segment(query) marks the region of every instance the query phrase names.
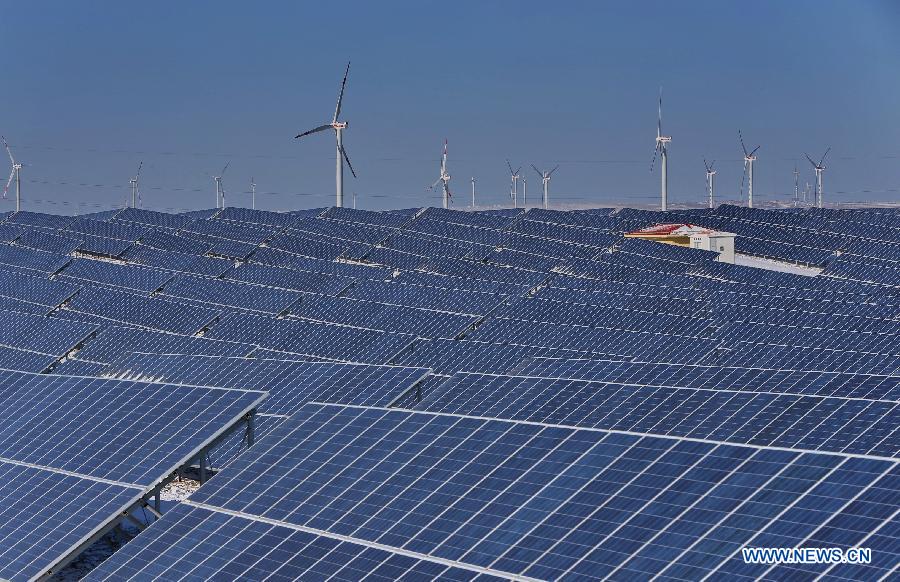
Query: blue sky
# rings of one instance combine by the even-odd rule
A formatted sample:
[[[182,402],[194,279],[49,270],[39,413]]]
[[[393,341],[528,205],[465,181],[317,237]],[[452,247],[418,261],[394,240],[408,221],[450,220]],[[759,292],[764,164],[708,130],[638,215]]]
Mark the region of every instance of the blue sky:
[[[664,132],[670,135],[670,200],[698,204],[704,200],[704,156],[718,160],[717,197],[736,200],[743,172],[737,130],[760,149],[756,170],[756,198],[789,198],[792,192],[794,160],[833,146],[825,176],[826,197],[835,200],[900,200],[900,5],[891,1],[625,2],[292,2],[1,2],[0,127],[23,162],[23,207],[40,212],[77,212],[122,205],[128,194],[128,179],[141,159],[144,207],[159,209],[187,209],[213,206],[213,181],[205,175],[231,164],[224,178],[229,204],[249,206],[249,177],[258,183],[258,207],[277,210],[331,205],[334,193],[333,137],[327,132],[296,142],[295,133],[330,121],[345,61],[353,60],[343,112],[350,125],[344,141],[360,179],[346,178],[346,192],[358,191],[361,208],[389,208],[441,203],[426,187],[437,177],[441,141],[449,139],[451,184],[458,204],[468,204],[470,176],[477,177],[480,203],[509,204],[506,157],[518,166],[562,164],[550,186],[554,200],[574,204],[649,204],[658,201],[659,175],[648,171],[654,145],[657,89],[664,85]],[[529,170],[529,193],[537,195],[539,179]],[[811,167],[803,160],[801,182],[812,181]]]

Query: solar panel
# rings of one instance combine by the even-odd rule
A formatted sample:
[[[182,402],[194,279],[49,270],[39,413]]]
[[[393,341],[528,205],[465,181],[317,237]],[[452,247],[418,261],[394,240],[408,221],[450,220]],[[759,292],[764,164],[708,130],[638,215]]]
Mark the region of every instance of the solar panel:
[[[0,345],[61,357],[92,336],[98,328],[94,325],[67,321],[51,318],[11,312],[0,312]]]
[[[256,344],[267,349],[340,361],[383,364],[415,340],[415,335],[391,333],[383,331],[292,319],[278,319],[247,314],[234,313],[223,317],[220,322],[210,328],[205,337]]]
[[[379,406],[388,406],[411,389],[427,375],[428,369],[407,367],[338,363],[291,362],[272,360],[218,357],[145,354],[129,354],[112,365],[104,372],[108,377],[178,384],[186,384],[267,391],[270,397],[258,408],[261,414],[289,416],[310,401],[316,401]]]
[[[897,402],[777,393],[679,388],[559,379],[458,373],[426,397],[416,408],[421,410],[625,431],[639,433],[686,437],[743,444],[893,457],[900,453],[900,441],[891,435],[900,420]]]
[[[191,254],[200,255],[205,254],[213,245],[207,242],[192,239],[177,235],[171,232],[160,230],[156,230],[148,233],[140,239],[139,244],[162,250]]]
[[[297,220],[296,216],[287,213],[266,211],[262,210],[253,210],[245,208],[232,207],[228,207],[223,209],[220,213],[216,215],[215,220],[226,220],[257,225],[280,227],[287,226]]]
[[[95,284],[150,293],[159,289],[172,278],[172,274],[157,270],[135,265],[128,265],[88,259],[74,259],[59,276],[63,280],[79,283]]]
[[[312,292],[324,295],[337,295],[353,283],[353,279],[318,273],[313,273],[249,263],[245,263],[228,272],[225,276],[226,279],[290,290]]]
[[[16,245],[38,250],[46,251],[64,255],[68,255],[81,247],[83,241],[79,238],[75,238],[37,229],[24,231],[15,243]]]
[[[219,277],[234,267],[234,261],[223,258],[202,256],[158,249],[141,244],[133,246],[121,256],[129,262],[147,266],[166,271],[178,272],[210,277]]]
[[[244,310],[261,312],[275,315],[283,313],[302,297],[302,293],[288,290],[219,279],[206,279],[184,275],[177,275],[163,288],[163,296],[193,301],[206,305],[213,305],[238,308]]]
[[[163,227],[176,229],[188,223],[191,219],[185,215],[171,214],[135,208],[124,208],[111,220],[114,222],[131,223],[156,227]]]
[[[51,280],[41,277],[28,275],[17,272],[0,269],[0,296],[26,301],[52,307],[56,307],[72,296],[78,291],[79,287],[75,285],[56,280]]]
[[[493,372],[498,373],[513,372],[531,358],[539,356],[574,356],[575,351],[487,343],[469,340],[434,339],[429,341],[419,341],[390,361],[395,364],[427,367],[433,369],[435,373],[449,375],[462,371],[471,372]]]
[[[311,403],[285,422],[182,504],[209,512],[199,531],[216,532],[227,515],[357,544],[370,545],[478,573],[548,579],[644,578],[658,574],[696,580],[708,574],[730,572],[781,579],[791,570],[742,563],[740,548],[760,545],[803,546],[807,540],[823,540],[842,547],[852,547],[872,531],[887,527],[900,502],[899,469],[895,461],[744,446],[476,418]],[[185,564],[208,563],[210,576],[222,575],[224,564],[251,565],[278,545],[285,537],[259,535],[255,554],[245,555],[244,545],[208,535],[179,548]],[[139,576],[152,572],[158,550],[170,545],[152,529],[144,533],[146,546],[124,562]],[[887,574],[896,562],[889,555],[860,570],[868,579]],[[276,561],[288,563],[303,551],[289,545]],[[857,527],[857,515],[867,517],[865,532]],[[192,530],[184,510],[180,531]],[[829,566],[822,564],[808,567],[819,573]],[[202,562],[215,553],[217,562]]]
[[[187,305],[152,297],[148,297],[106,288],[84,288],[67,304],[66,309],[101,317],[112,323],[127,324],[179,334],[192,335],[207,327],[219,317],[220,311],[192,305]]]
[[[98,363],[112,363],[124,354],[137,351],[157,353],[234,356],[245,356],[253,351],[254,346],[228,341],[216,341],[203,337],[194,337],[134,328],[111,326],[97,333],[96,337],[85,343],[84,348],[75,354],[76,359]]]
[[[863,374],[751,368],[652,363],[601,361],[585,359],[558,359],[537,357],[517,371],[518,375],[541,377],[632,383],[676,387],[722,389],[752,391],[764,391],[896,401],[900,398],[900,377]]]
[[[144,503],[143,498],[168,476],[258,405],[265,395],[258,392],[161,385],[0,371],[3,404],[0,417],[0,495],[5,501],[0,509],[0,536],[4,540],[0,576],[11,579],[29,579],[52,573],[83,549],[83,545]]]
[[[139,536],[89,575],[92,580],[118,580],[142,577],[151,563],[160,565],[153,574],[166,578],[181,579],[192,574],[199,578],[313,580],[357,580],[368,575],[374,580],[408,581],[427,580],[476,580],[486,582],[499,579],[467,570],[385,549],[320,535],[289,527],[187,505],[179,504],[154,526],[154,531],[171,541],[159,548],[156,536]],[[187,565],[182,547],[198,547],[203,548],[190,558],[197,560]]]
[[[65,255],[17,247],[9,245],[0,245],[0,265],[5,265],[5,268],[12,267],[26,271],[36,272],[42,274],[53,274],[63,268],[71,259]]]
[[[39,373],[49,371],[60,358],[56,355],[50,355],[22,349],[18,349],[4,346],[0,346],[0,369]]]
[[[6,222],[12,224],[39,227],[62,230],[69,224],[75,220],[75,217],[25,211],[19,211],[7,217]]]

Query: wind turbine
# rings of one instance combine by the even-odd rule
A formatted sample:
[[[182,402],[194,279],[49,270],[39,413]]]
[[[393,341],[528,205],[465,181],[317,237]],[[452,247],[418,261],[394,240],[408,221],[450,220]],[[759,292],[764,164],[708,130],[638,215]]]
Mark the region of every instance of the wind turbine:
[[[474,209],[475,205],[476,193],[476,181],[475,177],[471,177],[472,195],[472,208]]]
[[[514,171],[509,160],[507,159],[507,164],[510,172],[511,180],[511,196],[514,202],[514,208],[517,208],[517,184],[520,177],[519,173],[521,169],[521,166]]]
[[[138,184],[143,162],[141,161],[138,168],[136,175],[128,181],[131,185],[132,195],[132,208],[137,208],[138,194]]]
[[[447,140],[445,140],[440,166],[440,174],[438,178],[430,187],[432,191],[440,183],[442,184],[443,198],[443,208],[448,209],[452,196],[449,189],[449,182],[451,177],[447,172],[447,154],[448,156]]]
[[[223,168],[221,172],[216,176],[208,174],[214,181],[216,190],[215,194],[216,198],[215,203],[215,208],[220,208],[220,199],[221,201],[221,208],[225,208],[225,192],[222,183],[222,178],[230,163],[229,161]]]
[[[336,137],[336,207],[343,207],[343,163],[345,160],[354,178],[357,177],[344,147],[343,148],[342,132],[349,127],[349,122],[338,121],[341,112],[342,100],[349,72],[350,62],[348,61],[347,67],[343,79],[337,103],[332,122],[296,135],[295,139],[319,132],[329,129],[333,129]]]
[[[549,209],[549,185],[552,173],[553,173],[560,167],[558,165],[548,172],[539,170],[537,167],[532,164],[532,167],[541,177],[543,185],[543,205],[544,209]]]
[[[660,88],[658,104],[658,119],[656,145],[653,158],[650,169],[651,173],[658,153],[661,159],[661,210],[666,212],[667,208],[667,151],[668,145],[672,140],[671,136],[662,136],[661,123],[662,88]]]
[[[823,184],[822,177],[823,171],[827,168],[824,164],[824,160],[831,148],[830,146],[825,152],[817,164],[808,154],[805,154],[807,158],[814,168],[816,180],[816,207],[823,208]]]
[[[23,167],[22,164],[16,161],[12,153],[8,143],[4,137],[0,136],[4,144],[6,150],[11,161],[12,166],[8,181],[3,191],[3,198],[5,199],[11,183],[15,178],[16,192],[16,212],[20,211],[21,201],[21,188],[20,171]]]
[[[717,173],[714,169],[715,159],[712,163],[708,163],[704,158],[704,162],[706,169],[706,176],[708,195],[708,206],[710,209],[714,208],[714,177]]]
[[[795,162],[793,171],[794,179],[794,207],[797,207],[799,203],[799,175],[800,173]]]
[[[525,176],[524,175],[520,178],[522,179],[523,191],[523,208],[527,208],[527,180]]]
[[[254,211],[255,209],[255,202],[256,188],[256,184],[254,179],[251,175],[250,185],[251,197],[251,207]]]
[[[753,209],[753,178],[754,174],[753,167],[753,163],[757,158],[755,154],[761,146],[758,145],[749,153],[743,141],[741,132],[739,129],[739,138],[744,154],[744,173],[742,176],[741,190],[740,195],[742,199],[743,195],[743,188],[744,180],[747,179],[748,187],[748,207]]]

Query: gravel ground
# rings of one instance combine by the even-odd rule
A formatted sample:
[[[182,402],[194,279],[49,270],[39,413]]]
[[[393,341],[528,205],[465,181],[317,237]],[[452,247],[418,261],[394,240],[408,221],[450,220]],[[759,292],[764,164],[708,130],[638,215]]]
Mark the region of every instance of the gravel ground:
[[[123,545],[112,532],[111,532],[90,547],[58,574],[50,579],[54,582],[74,582],[81,579]],[[163,515],[175,505],[188,497],[200,487],[199,482],[185,479],[177,479],[162,489],[160,497]],[[121,525],[128,539],[138,534],[139,530],[131,521],[125,520]],[[136,516],[140,520],[152,521],[152,516],[149,512],[137,511]]]

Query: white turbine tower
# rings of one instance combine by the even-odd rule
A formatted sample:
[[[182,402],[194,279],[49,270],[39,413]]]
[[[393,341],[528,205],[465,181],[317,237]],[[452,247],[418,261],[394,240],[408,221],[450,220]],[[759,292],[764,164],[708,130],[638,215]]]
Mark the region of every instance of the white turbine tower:
[[[449,188],[449,184],[451,177],[447,171],[448,141],[445,139],[443,151],[440,166],[440,174],[438,178],[430,187],[432,191],[440,183],[442,184],[443,200],[443,208],[448,209],[452,196]]]
[[[548,172],[539,170],[537,167],[532,164],[532,168],[541,176],[543,187],[543,205],[544,209],[549,209],[549,185],[552,173],[553,173],[560,167],[558,165]]]
[[[829,147],[825,152],[818,163],[813,160],[808,154],[805,154],[807,158],[814,168],[816,180],[816,194],[815,199],[817,208],[823,208],[824,203],[823,198],[823,171],[827,168],[824,164],[824,160],[831,148]]]
[[[251,201],[251,207],[254,211],[255,209],[256,184],[252,176],[251,175],[250,185]]]
[[[329,129],[333,129],[336,137],[336,207],[343,207],[343,163],[345,160],[354,178],[357,177],[344,147],[343,148],[342,132],[349,127],[349,122],[338,121],[341,112],[342,100],[349,72],[350,63],[348,62],[341,86],[340,92],[332,122],[296,135],[295,139],[319,132]]]
[[[741,184],[740,197],[743,198],[743,189],[744,181],[746,178],[748,186],[748,207],[753,209],[753,185],[754,171],[753,167],[754,163],[757,158],[755,154],[761,146],[758,145],[751,151],[749,153],[743,141],[741,132],[739,129],[739,137],[744,155],[744,172]]]
[[[661,160],[661,211],[667,211],[667,159],[668,145],[671,141],[673,137],[662,135],[661,124],[662,88],[660,89],[658,104],[658,119],[656,145],[653,158],[651,162],[650,171],[652,173],[656,157],[658,153]]]
[[[715,159],[712,163],[708,163],[704,158],[704,162],[706,169],[706,175],[708,199],[708,208],[714,208],[714,176],[718,173],[714,169]]]
[[[794,207],[798,207],[800,198],[799,193],[799,175],[800,173],[795,162],[793,171],[794,179]]]
[[[472,203],[471,205],[473,210],[476,204],[476,181],[475,177],[471,177],[472,195]]]
[[[514,171],[509,160],[507,159],[507,164],[510,172],[511,182],[511,189],[510,194],[514,204],[514,208],[518,208],[518,192],[517,183],[520,178],[520,174],[521,166]]]
[[[527,208],[527,180],[525,176],[524,175],[520,178],[522,179],[523,191],[523,208]]]
[[[137,208],[139,192],[139,179],[142,167],[142,161],[140,161],[138,169],[136,175],[129,180],[131,187],[132,198],[131,205],[132,208]]]
[[[206,174],[214,180],[215,186],[215,194],[216,198],[215,203],[215,208],[225,208],[225,192],[222,183],[222,179],[226,170],[229,167],[230,163],[229,161],[223,168],[221,172],[217,175]]]
[[[6,140],[5,137],[0,137],[11,161],[11,171],[6,185],[3,191],[3,198],[5,199],[13,179],[15,179],[16,191],[16,212],[20,211],[21,207],[21,188],[20,171],[24,165],[16,161]]]

